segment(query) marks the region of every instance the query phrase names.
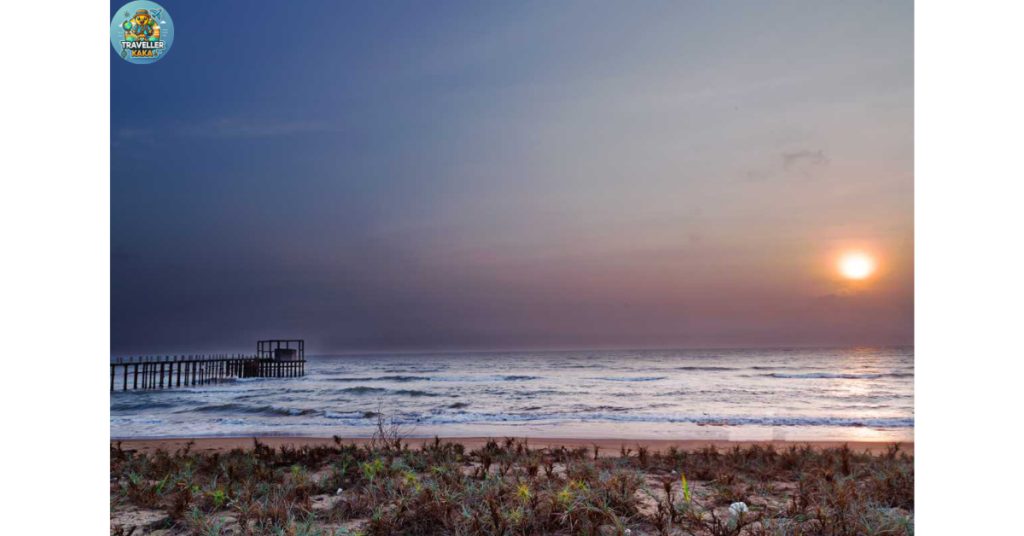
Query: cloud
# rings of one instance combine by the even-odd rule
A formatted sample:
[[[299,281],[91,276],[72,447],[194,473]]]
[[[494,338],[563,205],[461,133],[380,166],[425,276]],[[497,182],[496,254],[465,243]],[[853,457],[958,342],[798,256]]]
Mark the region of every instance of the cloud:
[[[177,124],[164,132],[160,132],[162,139],[158,139],[158,132],[151,128],[124,127],[113,130],[112,147],[118,149],[125,147],[156,147],[159,141],[168,141],[168,137],[215,139],[256,139],[275,138],[308,133],[333,131],[333,126],[323,121],[313,120],[304,121],[268,122],[242,120],[231,118],[221,118],[194,124]]]
[[[830,163],[830,159],[824,154],[823,150],[814,151],[803,149],[798,151],[782,153],[782,166],[780,170],[775,163],[759,168],[749,169],[742,174],[742,180],[749,183],[755,183],[764,182],[779,176],[785,177],[787,174],[796,173],[805,177],[811,177],[815,168],[825,167]]]
[[[152,139],[153,135],[152,129],[144,128],[122,128],[117,131],[117,139],[135,141],[146,139]]]
[[[828,165],[830,159],[823,154],[823,150],[814,151],[806,150],[802,150],[794,152],[782,154],[785,169],[797,169],[815,166],[823,166]]]
[[[754,170],[749,170],[743,175],[743,179],[747,182],[762,182],[767,180],[772,177],[774,173],[770,171]]]
[[[285,136],[304,133],[329,131],[331,127],[326,122],[314,120],[301,121],[265,122],[227,118],[221,118],[194,125],[183,126],[178,129],[178,134],[189,137],[232,139],[237,138],[268,138]]]
[[[118,151],[129,150],[149,150],[155,148],[159,145],[156,133],[152,128],[146,128],[123,127],[112,131],[111,148]]]

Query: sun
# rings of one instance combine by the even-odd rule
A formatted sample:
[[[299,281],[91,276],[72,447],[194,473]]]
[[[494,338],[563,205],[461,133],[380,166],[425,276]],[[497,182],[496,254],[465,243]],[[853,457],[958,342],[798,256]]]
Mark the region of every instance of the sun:
[[[839,271],[842,276],[849,279],[860,280],[864,279],[872,275],[875,270],[875,263],[874,259],[865,253],[857,252],[852,252],[844,255],[839,259],[838,266]]]

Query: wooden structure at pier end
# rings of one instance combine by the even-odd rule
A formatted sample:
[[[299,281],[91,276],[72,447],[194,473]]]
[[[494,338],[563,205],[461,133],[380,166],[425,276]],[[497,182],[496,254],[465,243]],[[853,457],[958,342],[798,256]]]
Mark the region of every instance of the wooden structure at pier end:
[[[305,360],[304,345],[304,340],[265,340],[257,342],[257,357],[262,358],[270,358],[278,361],[285,360],[292,360],[297,359],[303,361]]]
[[[306,364],[304,339],[258,341],[255,355],[232,354],[116,357],[110,363],[111,390],[163,389],[220,383],[233,378],[280,378],[304,376]]]

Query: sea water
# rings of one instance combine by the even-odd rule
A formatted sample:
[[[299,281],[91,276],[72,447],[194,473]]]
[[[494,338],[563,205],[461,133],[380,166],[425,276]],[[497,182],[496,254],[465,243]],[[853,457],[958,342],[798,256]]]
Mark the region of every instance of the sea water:
[[[304,378],[232,379],[220,384],[150,391],[111,392],[110,401],[110,433],[112,438],[139,438],[272,435],[362,437],[372,435],[380,413],[411,437],[512,436],[563,438],[897,441],[913,441],[914,416],[914,347],[866,348],[689,350],[637,350],[481,353],[386,354],[309,357]]]

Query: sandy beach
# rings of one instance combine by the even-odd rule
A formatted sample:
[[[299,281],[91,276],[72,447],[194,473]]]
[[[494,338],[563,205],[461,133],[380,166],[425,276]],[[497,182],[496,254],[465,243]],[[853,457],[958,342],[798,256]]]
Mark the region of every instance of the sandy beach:
[[[887,442],[789,441],[666,440],[601,438],[597,439],[565,438],[517,438],[527,440],[532,448],[564,447],[571,449],[582,446],[592,448],[596,444],[606,456],[618,456],[622,445],[635,449],[639,446],[648,447],[653,452],[665,453],[672,447],[689,451],[712,445],[720,449],[772,444],[778,448],[809,445],[816,449],[841,447],[847,444],[852,451],[879,454],[893,443]],[[142,453],[150,453],[160,450],[171,452],[184,448],[190,441],[194,443],[192,450],[198,452],[225,452],[237,448],[252,449],[254,437],[146,439],[121,440],[121,448],[135,450]],[[291,437],[272,436],[258,438],[260,442],[274,448],[284,445],[293,447],[334,445],[334,438]],[[467,451],[483,447],[489,439],[504,439],[485,437],[440,438],[445,442],[459,443],[465,446]],[[406,438],[411,448],[419,448],[426,442],[432,442],[433,438]],[[364,445],[369,442],[370,438],[343,438],[342,443]],[[914,455],[914,443],[900,443],[901,450],[910,455]],[[111,440],[112,445],[118,441]]]

